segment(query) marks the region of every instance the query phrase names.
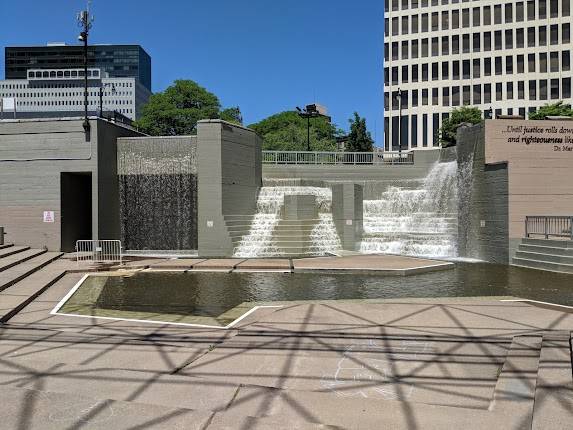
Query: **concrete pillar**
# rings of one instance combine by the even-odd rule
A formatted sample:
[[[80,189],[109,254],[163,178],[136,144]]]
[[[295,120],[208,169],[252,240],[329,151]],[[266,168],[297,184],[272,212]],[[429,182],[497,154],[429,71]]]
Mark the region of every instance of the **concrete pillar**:
[[[318,219],[318,209],[316,203],[316,196],[312,195],[286,195],[284,197],[283,220],[311,220]]]
[[[343,250],[357,251],[362,237],[363,227],[363,186],[352,183],[340,183],[332,186],[332,205],[333,219],[342,243]]]

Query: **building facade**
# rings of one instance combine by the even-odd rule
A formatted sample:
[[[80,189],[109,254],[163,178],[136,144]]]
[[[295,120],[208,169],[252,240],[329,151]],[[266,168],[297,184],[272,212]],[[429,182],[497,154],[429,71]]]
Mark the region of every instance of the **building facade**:
[[[385,0],[384,70],[385,150],[438,147],[438,131],[442,122],[454,108],[466,105],[478,107],[486,117],[504,115],[523,115],[548,103],[560,101],[571,103],[571,52],[573,48],[571,40],[571,26],[573,22],[570,0]]]
[[[45,46],[5,47],[5,79],[27,79],[28,69],[51,69],[82,68],[84,63],[83,54],[83,45],[68,45],[60,43],[52,43]],[[118,78],[129,77],[138,79],[141,84],[151,92],[151,58],[140,45],[90,45],[88,49],[88,67],[97,68],[110,77]]]
[[[10,100],[10,109],[3,108],[0,112],[0,119],[25,118],[45,118],[82,116],[84,112],[84,70],[80,68],[52,69],[37,69],[31,68],[27,70],[25,79],[8,79],[0,81],[0,105],[7,106]],[[142,108],[152,94],[136,77],[109,77],[107,73],[97,68],[89,68],[88,73],[88,114],[96,117],[101,112],[118,112],[133,121],[139,117]],[[100,100],[100,89],[103,93]]]

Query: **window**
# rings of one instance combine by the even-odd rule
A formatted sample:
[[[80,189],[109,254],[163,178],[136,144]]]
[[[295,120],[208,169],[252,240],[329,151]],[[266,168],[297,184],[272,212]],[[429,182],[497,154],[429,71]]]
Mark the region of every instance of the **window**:
[[[494,8],[494,24],[501,24],[502,22],[502,12],[501,5],[495,5]]]
[[[559,83],[559,79],[551,79],[550,82],[551,100],[555,100],[560,98],[560,92],[559,87],[560,87]]]
[[[402,41],[401,46],[401,58],[404,59],[408,59],[409,50],[408,47],[408,41]]]
[[[459,54],[459,35],[453,35],[452,38],[452,52],[451,50],[452,55],[457,54]]]
[[[418,58],[418,41],[419,40],[415,39],[413,41],[412,39],[411,50],[411,58],[416,59],[414,58]]]
[[[418,138],[417,134],[417,115],[412,115],[411,118],[411,147],[418,147],[417,142]]]
[[[502,34],[501,30],[497,30],[499,31],[495,31],[494,36],[494,44],[495,50],[501,50],[502,48]]]
[[[535,47],[535,27],[529,27],[527,30],[527,39],[528,47]]]
[[[495,67],[495,75],[501,75],[502,73],[502,57],[495,57],[494,61]]]
[[[432,105],[436,106],[439,105],[438,88],[432,88]]]
[[[418,90],[412,90],[412,107],[417,107],[418,105]]]
[[[505,49],[513,49],[513,30],[509,29],[510,30],[505,30]]]
[[[491,51],[491,32],[485,32],[483,36],[484,36],[483,49],[485,51]]]
[[[539,72],[542,73],[547,73],[548,71],[547,53],[540,53],[539,56]]]
[[[455,86],[456,87],[452,87],[452,89],[451,93],[452,97],[451,102],[452,106],[459,106],[460,104],[460,92],[459,87]]]
[[[399,9],[399,1],[397,0],[392,0],[392,11],[398,11]]]
[[[481,18],[480,9],[479,7],[474,7],[472,11],[472,23],[473,27],[479,27],[481,22]]]
[[[464,28],[468,28],[470,25],[470,12],[469,8],[466,8],[462,9],[462,27]]]
[[[392,85],[398,85],[398,67],[392,67],[392,71],[391,69],[392,75]]]
[[[558,25],[556,24],[550,26],[550,41],[551,45],[555,45],[559,43],[558,30]]]
[[[435,113],[432,115],[433,121],[433,146],[438,146],[439,144],[439,132],[438,134],[439,128],[439,114]]]
[[[484,58],[484,76],[491,76],[491,58]]]
[[[522,28],[517,28],[516,31],[516,48],[522,48],[525,46],[524,41],[524,29]]]
[[[462,37],[462,43],[463,53],[468,53],[471,51],[470,48],[470,35],[468,34],[464,34]]]
[[[507,82],[506,85],[506,98],[510,100],[514,99],[513,90],[514,87],[513,82]]]
[[[523,22],[524,20],[524,3],[522,2],[517,2],[516,5],[516,22]]]
[[[480,78],[481,74],[480,63],[480,59],[478,58],[474,59],[473,60],[473,78]]]
[[[439,29],[439,16],[437,12],[433,12],[431,16],[432,22],[432,31],[438,31]]]
[[[462,65],[462,71],[463,79],[470,79],[471,77],[471,71],[470,64],[470,60],[463,60]]]
[[[563,51],[562,54],[562,62],[561,66],[563,71],[569,71],[570,69],[570,51]]]
[[[553,18],[554,18],[559,16],[558,9],[559,7],[558,0],[550,0],[550,17]]]
[[[418,15],[413,15],[411,18],[411,33],[414,34],[418,33]]]
[[[452,29],[458,29],[459,27],[459,10],[452,10]]]
[[[422,15],[422,32],[428,32],[429,28],[429,17],[427,13],[423,14]]]
[[[484,103],[487,104],[491,103],[491,84],[484,84]]]
[[[529,100],[536,100],[537,97],[536,92],[536,81],[534,80],[530,80],[529,83]]]
[[[474,105],[478,105],[481,104],[481,85],[474,85],[473,88],[473,103]]]
[[[559,52],[551,52],[550,55],[550,72],[559,72]]]
[[[401,82],[403,83],[407,83],[409,82],[408,67],[409,66],[405,65],[403,67],[402,65],[402,70],[401,74],[402,78]]]
[[[447,11],[442,11],[441,17],[442,23],[442,30],[449,30],[449,12]]]
[[[528,72],[530,73],[534,73],[535,71],[535,54],[528,54]]]
[[[423,114],[422,127],[422,142],[424,147],[428,147],[428,114]]]
[[[412,82],[418,82],[418,66],[419,65],[416,64],[412,65]]]
[[[539,99],[542,100],[547,100],[548,98],[548,93],[547,80],[544,79],[539,81]]]
[[[463,105],[470,105],[471,103],[471,86],[467,85],[468,86],[463,86],[462,90],[463,98]]]
[[[480,44],[481,39],[480,37],[480,33],[474,33],[473,36],[473,52],[480,52],[481,49]]]
[[[547,17],[546,4],[546,0],[538,0],[539,9],[538,12],[539,16],[537,17],[540,19],[546,19]]]
[[[517,73],[524,73],[524,55],[517,55]]]
[[[483,24],[486,25],[491,25],[491,7],[489,6],[485,6],[483,9]]]
[[[384,83],[385,85],[389,85],[390,83],[390,76],[389,69],[390,68],[386,67],[384,69]]]
[[[437,37],[433,37],[431,41],[432,46],[431,51],[432,49],[432,56],[439,56],[439,38]]]
[[[409,32],[409,28],[408,24],[409,24],[408,16],[402,16],[401,23],[402,30],[402,34],[408,34]]]
[[[402,4],[401,6],[402,10],[407,10],[408,8],[408,0],[402,0],[401,4]]]
[[[496,83],[496,101],[500,101],[503,99],[502,88],[502,83]]]
[[[460,78],[460,62],[458,61],[453,61],[452,64],[452,79],[455,80],[459,80]]]
[[[427,106],[428,104],[429,99],[428,96],[428,89],[422,89],[422,105]]]
[[[506,56],[506,74],[513,74],[513,56]]]
[[[442,90],[442,105],[447,107],[448,106],[450,105],[450,92],[448,87],[444,87]]]
[[[422,64],[422,81],[424,82],[428,81],[429,77],[428,66],[428,64]]]
[[[536,18],[535,5],[535,1],[537,0],[528,0],[527,3],[527,19],[530,21],[534,21]]]
[[[449,78],[449,63],[447,62],[442,62],[442,80],[448,80]]]
[[[398,42],[392,42],[392,60],[398,60],[399,58],[399,47]]]
[[[524,81],[519,81],[518,84],[518,99],[525,99]]]
[[[538,33],[539,41],[539,45],[542,46],[546,46],[547,44],[547,27],[545,26],[540,26],[538,30],[539,34]]]
[[[570,43],[571,39],[570,38],[570,24],[568,23],[566,23],[562,25],[562,42],[563,44],[567,44]]]
[[[422,39],[422,57],[428,57],[429,53],[429,44],[428,46],[429,41],[426,37],[425,39]]]
[[[442,55],[449,55],[449,37],[447,36],[442,36]]]
[[[567,17],[570,16],[570,0],[562,0],[562,15],[563,17]]]
[[[432,80],[434,81],[439,80],[439,63],[435,62],[437,63],[432,63]]]
[[[512,3],[506,3],[505,6],[505,23],[512,23],[513,19],[513,16]]]
[[[565,99],[571,98],[571,78],[563,78],[562,81],[562,98]]]

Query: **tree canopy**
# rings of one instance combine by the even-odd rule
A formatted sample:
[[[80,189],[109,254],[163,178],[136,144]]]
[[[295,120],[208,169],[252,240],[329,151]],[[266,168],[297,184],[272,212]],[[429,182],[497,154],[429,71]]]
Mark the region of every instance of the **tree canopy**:
[[[562,103],[564,101],[558,101],[560,102],[547,104],[541,107],[535,111],[529,113],[529,120],[542,120],[549,116],[562,116],[573,117],[573,110],[571,109],[571,105]]]
[[[370,133],[367,129],[365,118],[361,118],[357,112],[354,113],[354,118],[349,120],[350,126],[350,132],[346,146],[344,151],[351,152],[373,152],[374,142]]]
[[[307,148],[307,119],[301,118],[297,112],[291,111],[286,111],[271,116],[257,123],[248,126],[257,132],[263,139],[263,149],[268,150],[291,151],[305,151]],[[341,132],[326,118],[322,117],[310,118],[310,146],[312,151],[334,151],[337,149],[336,138]]]
[[[458,127],[463,123],[478,124],[482,121],[482,113],[480,109],[476,107],[464,106],[453,110],[452,111],[449,117],[442,122],[442,125],[439,131],[439,140],[442,146],[445,147],[455,146],[457,144],[456,137]]]
[[[150,135],[161,135],[170,136],[195,134],[197,122],[203,119],[221,119],[239,124],[243,121],[239,108],[235,107],[222,110],[219,99],[215,95],[191,80],[177,80],[164,91],[152,95],[143,109],[141,117],[135,123],[138,129]]]

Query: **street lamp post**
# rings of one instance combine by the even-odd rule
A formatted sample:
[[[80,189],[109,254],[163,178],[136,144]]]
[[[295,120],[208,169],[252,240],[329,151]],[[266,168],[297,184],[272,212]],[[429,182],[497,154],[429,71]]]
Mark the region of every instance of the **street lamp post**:
[[[110,86],[111,88],[111,93],[114,94],[116,93],[116,89],[114,84],[112,83],[107,83],[103,84],[103,82],[99,89],[99,105],[100,117],[103,118],[103,102],[104,88]]]
[[[322,117],[327,118],[330,122],[331,118],[329,116],[325,115],[319,111],[316,104],[312,104],[307,106],[303,109],[296,107],[296,108],[300,117],[307,119],[307,152],[310,152],[311,148],[310,147],[310,118]]]
[[[82,30],[78,38],[83,44],[84,79],[84,120],[83,127],[86,134],[89,132],[90,128],[88,113],[88,40],[89,32],[92,27],[93,19],[90,15],[89,10],[89,2],[87,9],[78,14],[78,24]]]

